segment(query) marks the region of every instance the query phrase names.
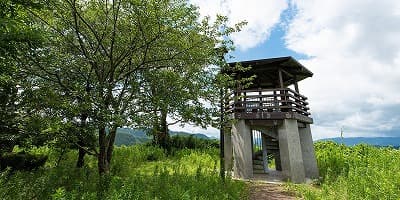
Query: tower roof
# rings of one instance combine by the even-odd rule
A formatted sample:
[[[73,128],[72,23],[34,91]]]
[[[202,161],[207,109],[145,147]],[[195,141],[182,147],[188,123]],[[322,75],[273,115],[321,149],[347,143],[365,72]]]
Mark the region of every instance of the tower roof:
[[[294,83],[306,79],[304,78],[312,77],[313,73],[293,58],[289,56],[290,57],[283,57],[254,60],[234,62],[229,63],[230,69],[225,70],[225,73],[232,74],[237,78],[249,77],[256,74],[256,78],[253,81],[253,87],[274,88],[279,85],[279,77],[278,73],[281,69],[283,82],[285,87]],[[238,62],[244,67],[251,67],[251,69],[247,71],[243,72],[235,72],[231,70]]]

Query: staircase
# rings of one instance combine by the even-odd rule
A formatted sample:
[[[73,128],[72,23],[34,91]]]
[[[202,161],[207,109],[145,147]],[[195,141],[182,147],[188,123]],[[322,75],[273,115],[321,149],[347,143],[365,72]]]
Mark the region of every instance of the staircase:
[[[262,150],[258,150],[260,151],[254,152],[253,159],[253,173],[256,174],[264,174],[269,173],[264,171],[263,159],[262,154]],[[274,155],[277,153],[279,153],[279,144],[277,140],[273,137],[267,135],[266,137],[267,149],[267,154],[270,155]]]
[[[265,174],[266,172],[264,170],[263,164],[263,160],[261,155],[256,155],[253,159],[253,173],[256,174]],[[262,153],[260,150],[259,152],[262,154]]]

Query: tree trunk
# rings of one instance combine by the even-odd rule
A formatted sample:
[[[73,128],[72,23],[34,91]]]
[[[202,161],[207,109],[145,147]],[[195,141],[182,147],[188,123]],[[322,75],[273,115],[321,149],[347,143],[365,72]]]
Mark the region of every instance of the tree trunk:
[[[109,163],[107,157],[107,148],[108,144],[107,142],[105,126],[101,126],[99,129],[99,145],[98,164],[98,170],[100,175],[104,175],[109,173],[110,169],[109,167]]]
[[[82,148],[77,148],[79,149],[78,152],[78,159],[76,165],[77,168],[82,168],[84,165],[84,157],[86,153]]]
[[[225,161],[224,144],[225,127],[224,112],[224,90],[222,89],[220,89],[220,176],[224,182],[225,178]]]
[[[168,149],[169,145],[168,143],[169,141],[169,137],[167,121],[167,112],[166,110],[162,110],[161,113],[160,125],[160,129],[158,133],[158,143],[162,148],[167,149]]]
[[[77,142],[78,144],[78,157],[76,165],[77,168],[82,168],[84,165],[84,158],[86,154],[85,150],[81,148],[84,147],[86,144],[85,139],[84,139],[86,135],[81,135],[83,134],[87,134],[84,130],[86,127],[86,122],[88,115],[85,113],[83,113],[80,118],[80,134],[81,134],[79,138],[78,137],[79,141]]]
[[[110,165],[111,161],[112,155],[114,147],[114,143],[116,135],[117,127],[113,127],[110,131],[108,138],[107,156],[107,161]]]

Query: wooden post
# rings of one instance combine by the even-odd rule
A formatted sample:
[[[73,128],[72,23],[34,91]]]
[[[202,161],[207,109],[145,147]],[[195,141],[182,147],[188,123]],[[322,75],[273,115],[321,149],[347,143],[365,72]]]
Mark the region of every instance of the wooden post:
[[[278,69],[278,74],[279,78],[280,88],[283,88],[284,87],[283,82],[282,72],[281,69]]]
[[[283,89],[284,87],[283,79],[282,75],[282,71],[279,67],[278,72],[279,80],[280,88]],[[285,90],[281,90],[280,92],[281,96],[281,101],[286,100],[286,95]],[[281,112],[285,112],[287,110],[285,109],[280,109]],[[285,106],[286,104],[287,103],[282,103],[282,106]]]
[[[294,82],[295,91],[298,93],[299,93],[298,83],[297,80]]]
[[[273,107],[274,105],[273,111],[276,111],[277,110],[277,106],[279,105],[277,96],[277,92],[275,89],[273,92],[274,98]]]
[[[263,107],[262,109],[263,105],[262,98],[262,92],[260,87],[259,89],[259,93],[260,97],[259,98],[260,102],[259,105],[260,109],[259,107],[259,112],[263,112]]]
[[[299,91],[297,79],[296,75],[294,78],[295,78],[294,85],[296,93],[297,92],[299,94],[296,94],[294,94],[295,97],[300,98],[300,97],[301,96],[297,95],[300,94]],[[296,99],[295,100],[296,103],[300,103],[300,101]],[[293,105],[297,108],[301,108],[300,109],[302,108],[297,105]],[[294,112],[299,112],[297,110]]]
[[[246,92],[243,92],[242,107],[244,107],[244,112],[247,112],[247,105],[246,96]]]

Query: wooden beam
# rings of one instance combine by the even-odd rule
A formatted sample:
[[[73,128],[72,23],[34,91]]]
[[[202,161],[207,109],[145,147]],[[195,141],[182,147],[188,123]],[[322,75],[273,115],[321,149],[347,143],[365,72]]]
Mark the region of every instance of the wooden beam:
[[[299,92],[298,83],[296,75],[294,78],[294,84],[295,90],[298,94]]]
[[[280,88],[284,88],[283,82],[282,71],[279,67],[278,72],[279,79],[280,87]]]
[[[298,82],[296,82],[298,81],[294,82],[294,83],[295,90],[298,94],[299,92]]]
[[[290,77],[294,77],[295,76],[290,73],[280,68],[281,71]]]

